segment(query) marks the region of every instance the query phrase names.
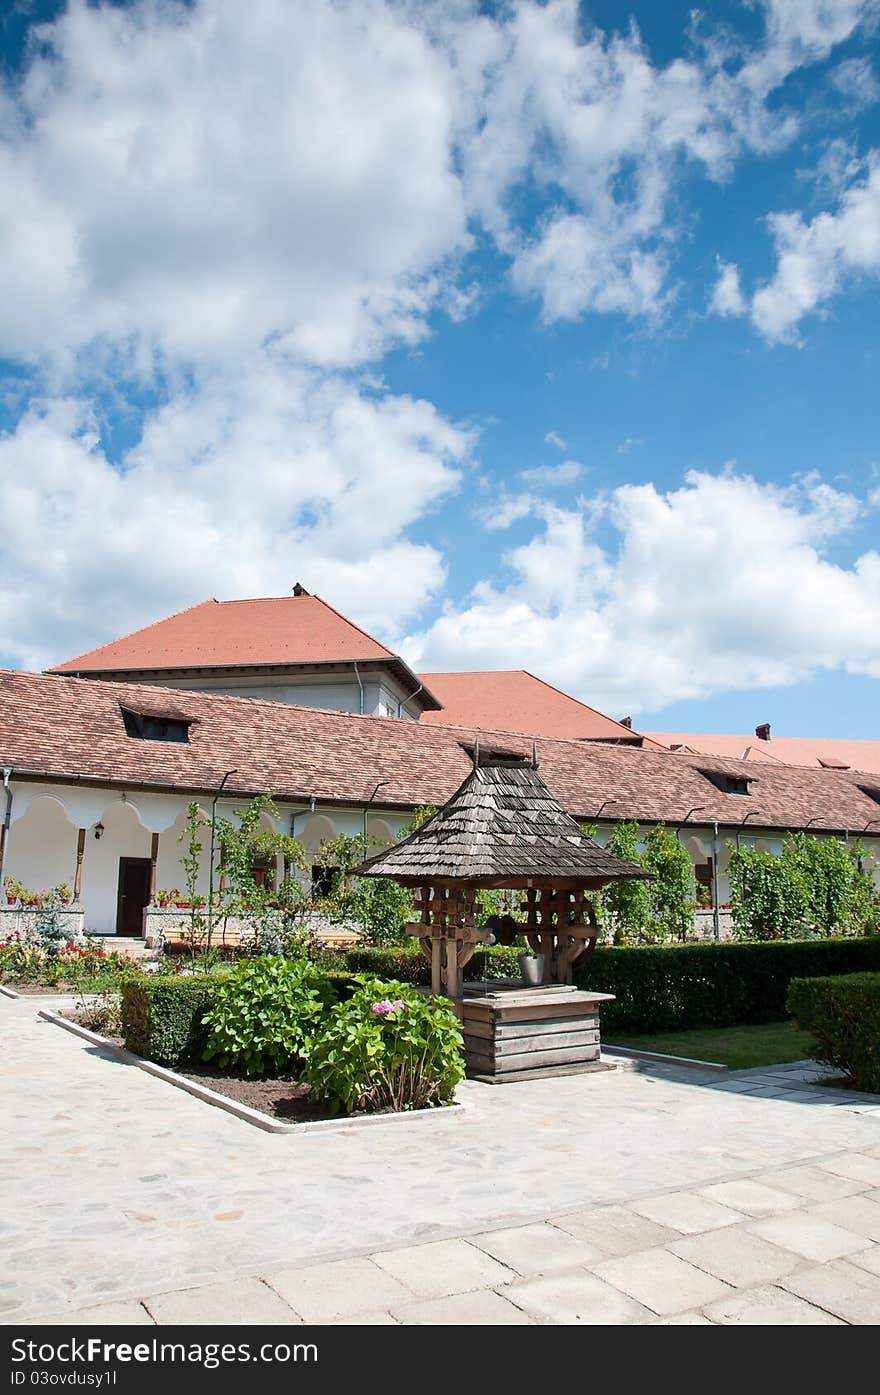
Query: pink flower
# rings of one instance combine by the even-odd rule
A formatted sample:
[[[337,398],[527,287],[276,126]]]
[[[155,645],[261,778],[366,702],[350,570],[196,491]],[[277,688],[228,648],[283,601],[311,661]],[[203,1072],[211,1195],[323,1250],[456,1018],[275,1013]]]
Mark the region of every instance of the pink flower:
[[[387,1016],[405,1008],[406,1004],[403,1000],[399,999],[392,1001],[385,999],[371,1005],[371,1010],[374,1015],[379,1016]]]

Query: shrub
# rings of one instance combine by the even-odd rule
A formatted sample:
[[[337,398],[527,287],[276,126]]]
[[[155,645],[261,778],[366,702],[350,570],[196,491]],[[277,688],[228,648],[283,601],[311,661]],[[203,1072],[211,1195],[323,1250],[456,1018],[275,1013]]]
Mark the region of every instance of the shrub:
[[[421,993],[406,984],[363,977],[349,999],[332,1007],[307,1047],[304,1078],[315,1096],[334,1112],[375,1111],[386,1109],[408,1110],[452,1103],[456,1086],[464,1075],[461,1032],[451,1003]]]
[[[812,1035],[816,1042],[815,1058],[843,1071],[857,1088],[880,1093],[880,973],[863,972],[830,977],[794,979],[788,987],[787,1004],[799,1027]]]
[[[431,965],[417,945],[410,948],[378,948],[370,946],[358,946],[343,952],[342,957],[347,968],[354,972],[365,972],[381,977],[387,977],[410,984],[431,985]],[[478,947],[465,969],[464,978],[468,981],[513,977],[519,979],[520,973],[518,958],[522,948],[499,946]]]
[[[122,983],[122,1032],[126,1047],[140,1056],[167,1066],[200,1059],[207,1043],[207,1030],[203,1024],[204,1013],[212,1001],[220,980],[203,975],[192,976],[168,975],[143,976]]]
[[[644,1033],[785,1019],[787,985],[794,978],[880,969],[880,937],[767,943],[692,944],[669,946],[599,947],[585,964],[574,967],[577,987],[614,994],[616,1001],[605,1005],[602,1014],[603,1035],[610,1041],[614,1032]]]
[[[299,1064],[306,1041],[333,995],[332,982],[314,966],[304,961],[286,960],[279,956],[243,961],[217,983],[203,1020],[208,1033],[203,1055],[204,1060],[216,1059],[220,1065],[252,1076],[270,1073],[287,1074]]]

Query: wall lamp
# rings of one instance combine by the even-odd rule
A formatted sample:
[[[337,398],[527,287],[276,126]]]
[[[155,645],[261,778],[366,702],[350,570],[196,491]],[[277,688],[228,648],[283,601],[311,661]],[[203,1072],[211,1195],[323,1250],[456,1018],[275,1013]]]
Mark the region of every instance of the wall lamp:
[[[100,840],[105,830],[103,823],[99,820],[93,827],[94,836],[96,840]]]

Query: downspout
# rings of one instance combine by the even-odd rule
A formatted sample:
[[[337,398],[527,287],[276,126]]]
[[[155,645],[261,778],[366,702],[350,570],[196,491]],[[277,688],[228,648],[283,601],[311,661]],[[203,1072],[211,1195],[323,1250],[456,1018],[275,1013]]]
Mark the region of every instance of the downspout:
[[[413,701],[423,689],[424,685],[420,683],[418,687],[405,701],[409,702]],[[397,715],[399,719],[401,717],[403,702],[398,702],[398,708]]]
[[[359,697],[359,714],[363,715],[365,711],[364,696],[364,690],[358,669],[357,661],[353,659],[354,672],[360,690]]]
[[[309,813],[315,813],[316,797],[312,794],[308,808],[294,811],[291,816],[290,837],[295,839],[295,827],[297,818],[302,814]]]
[[[13,772],[12,768],[3,768],[3,786],[6,804],[3,822],[0,828],[0,886],[2,886],[7,842],[11,819],[13,794],[10,782]]]
[[[720,850],[720,842],[717,820],[713,825],[712,863],[713,887],[713,928],[715,941],[720,941],[720,917],[718,887],[718,862]]]

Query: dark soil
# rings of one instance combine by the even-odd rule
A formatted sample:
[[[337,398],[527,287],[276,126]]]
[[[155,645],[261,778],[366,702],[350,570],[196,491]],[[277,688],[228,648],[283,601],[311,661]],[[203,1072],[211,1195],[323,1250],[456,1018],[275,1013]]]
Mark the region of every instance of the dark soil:
[[[289,1077],[250,1079],[233,1076],[211,1063],[197,1064],[190,1063],[185,1067],[177,1067],[177,1072],[204,1086],[271,1117],[291,1121],[307,1121],[333,1117],[311,1100],[309,1087]]]

